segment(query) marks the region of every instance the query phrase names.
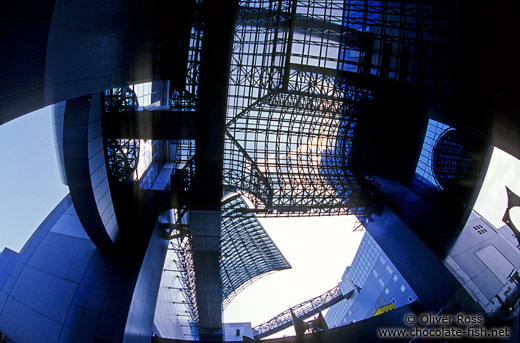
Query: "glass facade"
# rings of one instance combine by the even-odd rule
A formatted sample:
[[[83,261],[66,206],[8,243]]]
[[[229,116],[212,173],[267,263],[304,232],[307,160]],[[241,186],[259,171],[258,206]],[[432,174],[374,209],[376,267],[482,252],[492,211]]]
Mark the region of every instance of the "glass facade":
[[[241,190],[254,206],[253,211],[259,215],[286,216],[363,213],[364,192],[358,184],[359,175],[346,161],[354,130],[357,104],[370,97],[370,91],[336,74],[342,43],[343,1],[316,2],[312,1],[241,1],[235,34],[231,65],[224,160],[224,185],[231,190]]]
[[[450,74],[446,67],[454,56],[451,49],[458,39],[450,29],[456,4],[431,2],[343,1],[335,0],[313,1],[244,1],[239,2],[240,8],[236,25],[232,55],[225,137],[224,170],[224,185],[231,191],[241,191],[254,204],[253,213],[269,216],[291,216],[335,214],[354,214],[363,216],[367,210],[364,206],[370,189],[378,185],[359,170],[351,159],[350,152],[356,129],[359,105],[373,99],[373,89],[369,82],[378,79],[389,79],[444,91]]]
[[[449,91],[449,81],[450,73],[449,66],[453,65],[454,55],[453,48],[458,40],[455,31],[451,29],[455,23],[453,19],[457,12],[456,3],[430,1],[402,2],[349,0],[345,2],[344,26],[346,26],[347,47],[342,51],[343,58],[340,69],[378,76],[442,91]]]

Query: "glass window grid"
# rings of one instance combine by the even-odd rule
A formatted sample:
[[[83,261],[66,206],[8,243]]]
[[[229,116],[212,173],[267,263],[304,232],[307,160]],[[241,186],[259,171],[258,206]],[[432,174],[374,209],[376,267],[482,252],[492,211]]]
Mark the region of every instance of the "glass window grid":
[[[366,52],[361,49],[360,40],[368,36],[373,50],[370,72],[375,75],[399,79],[399,72],[406,72],[406,81],[431,87],[438,81],[431,75],[442,75],[446,81],[445,70],[432,70],[430,61],[449,60],[448,47],[452,46],[455,38],[447,27],[451,24],[451,15],[456,9],[450,5],[431,1],[399,4],[383,1],[295,1],[296,16],[291,18],[292,9],[290,1],[241,1],[234,42],[229,91],[224,166],[224,183],[234,190],[242,190],[261,215],[282,215],[363,214],[363,196],[355,181],[355,173],[341,165],[342,172],[338,172],[338,155],[348,156],[349,144],[355,125],[355,101],[371,98],[366,90],[350,88],[333,77],[328,79],[308,71],[315,67],[322,73],[328,70],[343,69],[344,57],[351,60],[358,58],[357,72],[361,72]],[[345,137],[346,148],[339,151],[335,145],[337,134],[333,129],[341,126],[341,120],[349,121],[351,129]],[[381,75],[384,45],[390,48],[388,75]],[[330,117],[320,123],[309,126],[302,124],[306,119],[311,121],[319,116]],[[317,149],[308,149],[316,141],[326,142]],[[406,61],[398,59],[407,48],[410,52]],[[289,29],[291,22],[295,28],[291,33]],[[345,118],[345,112],[353,117]],[[288,92],[297,92],[292,97]]]
[[[433,150],[438,140],[444,133],[453,129],[452,127],[430,118],[427,127],[425,136],[421,150],[420,155],[415,172],[415,179],[418,181],[412,182],[411,188],[415,191],[421,191],[423,187],[430,187],[439,190],[443,189],[434,176],[432,158],[433,160]]]
[[[356,72],[363,72],[363,66],[365,57],[369,58],[370,54],[359,43],[364,36],[369,38],[372,58],[368,63],[370,67],[370,74],[389,78],[427,87],[448,91],[450,72],[447,67],[454,58],[454,52],[449,48],[455,46],[458,38],[455,32],[453,19],[458,10],[456,3],[445,3],[434,1],[400,2],[350,0],[345,2],[345,20],[344,24],[347,28],[346,38],[353,42],[342,53],[343,58],[340,62],[339,69]],[[382,70],[383,50],[385,45],[390,46],[390,54],[388,75],[381,75]]]
[[[277,79],[277,85],[269,84],[271,93],[256,92],[247,103],[241,101],[242,112],[233,117],[238,97],[247,93],[238,91],[245,84],[250,89],[255,89],[261,77],[254,83],[239,83],[231,78],[228,118],[228,140],[225,144],[224,177],[225,184],[236,185],[234,190],[242,189],[256,208],[268,205],[277,209],[275,215],[311,215],[349,213],[362,214],[361,202],[346,204],[349,194],[359,192],[359,188],[352,189],[354,182],[342,185],[343,196],[335,196],[336,188],[332,189],[330,179],[336,180],[349,179],[355,176],[344,173],[337,175],[337,158],[331,157],[335,152],[335,139],[337,135],[338,119],[342,120],[344,109],[341,105],[347,93],[351,97],[361,97],[358,92],[335,82],[333,77],[290,70],[288,75],[288,90],[299,94],[280,93],[282,74]],[[339,43],[328,39],[330,32],[316,24],[309,29],[302,27],[295,29],[292,51],[307,50],[305,63],[326,67],[331,60],[337,61]],[[307,0],[296,3],[297,21],[303,16],[311,21],[322,21],[326,19],[336,24],[341,23],[342,1],[320,1],[310,4]],[[255,71],[252,67],[247,70],[242,62],[249,63],[251,59],[239,56],[259,42],[247,41],[247,29],[241,35],[239,26],[236,34],[246,38],[235,42],[249,42],[246,49],[243,44],[239,44],[233,55],[239,71],[245,69],[242,74],[253,75]],[[262,68],[283,72],[284,65],[274,66]],[[320,99],[315,96],[331,91],[333,95]],[[299,204],[300,210],[284,211],[285,207],[292,209]],[[324,179],[321,174],[330,169],[330,174]],[[345,136],[348,140],[353,133],[353,127]],[[323,158],[330,167],[322,167]],[[278,20],[288,20],[282,16]],[[320,45],[320,49],[312,48]],[[273,49],[266,51],[273,53]]]

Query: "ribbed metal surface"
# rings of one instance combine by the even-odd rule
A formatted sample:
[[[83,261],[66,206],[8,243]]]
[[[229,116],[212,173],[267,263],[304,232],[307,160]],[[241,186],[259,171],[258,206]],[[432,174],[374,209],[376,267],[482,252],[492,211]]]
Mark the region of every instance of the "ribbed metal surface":
[[[235,195],[224,201],[222,206],[221,247],[220,274],[222,289],[223,308],[225,308],[236,295],[247,286],[259,278],[275,271],[291,268],[290,265],[264,229],[252,213],[235,212],[235,208],[248,206],[240,195]]]

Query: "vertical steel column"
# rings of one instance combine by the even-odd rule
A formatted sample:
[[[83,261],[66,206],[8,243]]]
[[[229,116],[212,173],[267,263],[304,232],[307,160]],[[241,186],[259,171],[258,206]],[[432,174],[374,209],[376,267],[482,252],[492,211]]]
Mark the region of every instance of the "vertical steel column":
[[[203,30],[199,85],[199,119],[197,123],[195,157],[195,170],[189,203],[190,213],[189,221],[193,242],[193,252],[196,282],[196,289],[199,314],[199,336],[202,341],[223,341],[222,326],[219,267],[220,216],[222,193],[222,173],[224,142],[224,133],[232,43],[237,0],[217,1],[202,0],[201,15]]]

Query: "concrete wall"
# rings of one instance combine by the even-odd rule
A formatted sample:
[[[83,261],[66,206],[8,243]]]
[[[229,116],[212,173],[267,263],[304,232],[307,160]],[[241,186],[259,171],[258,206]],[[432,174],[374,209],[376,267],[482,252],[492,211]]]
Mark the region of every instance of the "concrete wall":
[[[182,52],[189,39],[188,35],[191,23],[191,5],[188,1],[167,2],[159,0],[145,3],[119,0],[108,1],[100,0],[44,0],[36,2],[28,0],[6,3],[0,23],[0,74],[2,81],[0,85],[0,124],[40,108],[66,100],[116,87],[159,79],[170,80],[176,75],[182,79],[186,69],[185,57]],[[153,56],[160,49],[159,58]]]
[[[224,341],[238,341],[242,342],[244,336],[251,338],[253,338],[253,333],[252,328],[250,322],[242,322],[238,323],[224,323],[223,326]]]
[[[415,292],[422,303],[428,311],[436,312],[446,304],[461,286],[439,259],[414,233],[398,216],[386,207],[380,216],[373,216],[373,221],[365,224],[366,228],[395,266],[399,270]]]
[[[450,251],[445,261],[446,266],[474,299],[488,312],[492,312],[501,307],[501,302],[495,297],[499,297],[504,301],[515,294],[518,290],[514,283],[507,280],[507,275],[512,271],[520,268],[520,252],[517,247],[477,213],[473,211],[463,230]],[[491,251],[492,255],[486,257]]]
[[[83,226],[92,241],[99,247],[106,249],[112,248],[119,235],[119,228],[112,202],[112,198],[108,180],[103,141],[101,119],[101,93],[97,93],[67,101],[64,118],[63,137],[63,151],[66,176],[76,211]]]

